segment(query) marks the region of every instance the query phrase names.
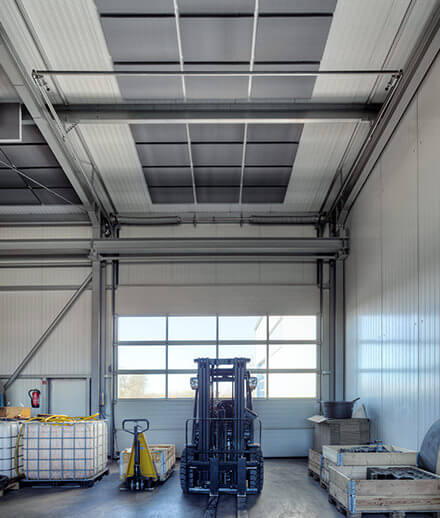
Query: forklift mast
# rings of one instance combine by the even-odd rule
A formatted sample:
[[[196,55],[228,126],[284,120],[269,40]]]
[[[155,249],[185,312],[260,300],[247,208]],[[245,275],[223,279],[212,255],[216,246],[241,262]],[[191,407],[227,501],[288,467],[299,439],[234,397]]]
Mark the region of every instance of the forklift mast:
[[[191,385],[195,390],[194,413],[192,419],[187,420],[185,446],[181,460],[181,484],[184,492],[208,493],[214,495],[224,492],[242,495],[261,492],[263,481],[263,461],[260,443],[254,443],[255,428],[258,424],[261,439],[261,425],[252,406],[252,391],[256,386],[256,378],[251,377],[246,365],[249,360],[245,358],[221,359],[200,358],[195,360],[198,366],[197,378],[192,378]],[[220,383],[230,383],[232,398],[219,399],[215,397]],[[192,424],[191,441],[188,440],[188,429]]]

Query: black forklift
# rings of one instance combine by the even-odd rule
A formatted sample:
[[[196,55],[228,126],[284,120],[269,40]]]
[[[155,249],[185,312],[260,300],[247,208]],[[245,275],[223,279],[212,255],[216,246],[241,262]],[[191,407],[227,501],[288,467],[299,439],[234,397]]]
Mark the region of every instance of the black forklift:
[[[261,424],[252,408],[252,391],[257,387],[257,378],[251,376],[246,366],[248,359],[244,358],[222,359],[199,358],[194,361],[198,364],[197,377],[191,379],[191,387],[195,390],[194,417],[186,421],[185,447],[181,456],[180,479],[183,493],[201,493],[216,497],[220,494],[231,494],[244,498],[249,494],[258,494],[262,491],[264,477],[263,458],[261,446]],[[215,397],[219,389],[219,383],[231,383],[231,398],[221,399]],[[259,435],[255,441],[257,431]]]

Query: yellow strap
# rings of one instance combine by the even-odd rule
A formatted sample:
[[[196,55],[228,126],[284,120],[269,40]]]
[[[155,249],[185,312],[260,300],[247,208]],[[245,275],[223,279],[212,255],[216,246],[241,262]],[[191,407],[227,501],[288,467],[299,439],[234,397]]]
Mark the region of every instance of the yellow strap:
[[[140,460],[141,474],[146,477],[156,480],[158,479],[158,477],[152,457],[145,438],[144,434],[139,434],[138,438],[140,445]],[[126,478],[134,475],[135,447],[135,443],[133,440],[133,445],[131,450],[130,457],[128,462],[126,474]]]

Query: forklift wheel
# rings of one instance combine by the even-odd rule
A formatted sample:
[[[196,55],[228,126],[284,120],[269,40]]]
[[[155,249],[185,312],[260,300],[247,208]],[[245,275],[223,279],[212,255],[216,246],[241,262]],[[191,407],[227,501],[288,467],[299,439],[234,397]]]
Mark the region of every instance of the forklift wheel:
[[[181,455],[180,464],[180,480],[182,492],[185,494],[189,494],[188,485],[187,460],[187,452],[186,448],[184,448]]]

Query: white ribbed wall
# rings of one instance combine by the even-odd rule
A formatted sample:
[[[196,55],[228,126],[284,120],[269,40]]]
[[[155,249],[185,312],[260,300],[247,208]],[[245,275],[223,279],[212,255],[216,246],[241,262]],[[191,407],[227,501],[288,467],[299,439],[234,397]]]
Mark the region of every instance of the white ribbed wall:
[[[0,378],[8,376],[13,372],[68,300],[90,272],[90,267],[60,267],[6,268],[1,264],[6,260],[10,265],[13,261],[4,258],[0,264]],[[31,388],[42,389],[42,410],[47,402],[43,400],[47,396],[40,379],[53,376],[74,377],[83,377],[82,382],[88,387],[87,377],[91,375],[91,289],[83,293],[23,371],[21,377],[15,381],[8,391],[7,398],[11,405],[29,405],[29,398],[26,392]],[[34,226],[30,227],[0,227],[0,239],[78,239],[91,237],[91,228],[86,226],[67,227]],[[63,396],[66,402],[66,414],[74,407],[76,394],[66,392]]]
[[[361,396],[373,421],[373,437],[405,447],[417,448],[430,424],[440,417],[440,234],[440,170],[440,60],[437,59],[380,159],[362,192],[350,216],[349,227],[352,238],[352,249],[346,265],[346,397]]]

